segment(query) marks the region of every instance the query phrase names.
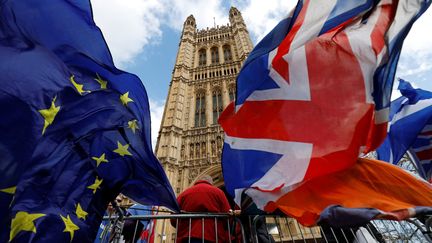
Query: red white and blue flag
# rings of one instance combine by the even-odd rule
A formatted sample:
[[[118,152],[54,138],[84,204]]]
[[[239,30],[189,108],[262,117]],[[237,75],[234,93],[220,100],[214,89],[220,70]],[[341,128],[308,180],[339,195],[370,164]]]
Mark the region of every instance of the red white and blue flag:
[[[420,89],[414,89],[408,82],[400,79],[399,89],[403,96],[391,102],[389,129],[388,134],[383,144],[377,150],[378,159],[389,162],[396,165],[406,152],[409,151],[415,163],[420,176],[426,180],[432,183],[432,92]]]
[[[225,141],[222,158],[223,173],[227,191],[237,198],[245,188],[250,188],[247,193],[259,207],[269,210],[276,207],[297,218],[313,213],[316,220],[323,205],[310,211],[291,209],[291,201],[284,199],[295,191],[302,190],[317,179],[352,168],[356,165],[359,153],[374,150],[385,138],[392,84],[403,40],[414,22],[430,5],[431,1],[389,0],[374,1],[366,0],[306,0],[299,2],[288,18],[281,21],[255,48],[246,61],[237,79],[237,95],[235,103],[228,106],[219,120],[225,132]],[[344,206],[343,201],[328,201]],[[312,224],[313,220],[304,220],[303,224]],[[321,191],[328,192],[327,188],[322,184]]]

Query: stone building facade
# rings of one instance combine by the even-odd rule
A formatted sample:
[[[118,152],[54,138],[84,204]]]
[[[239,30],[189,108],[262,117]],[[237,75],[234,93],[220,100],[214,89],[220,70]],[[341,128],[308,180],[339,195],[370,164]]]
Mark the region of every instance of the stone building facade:
[[[236,77],[253,46],[247,29],[240,12],[236,8],[232,7],[229,12],[229,25],[197,30],[195,20],[192,15],[187,18],[184,24],[177,55],[156,147],[156,154],[162,164],[169,179],[177,195],[194,183],[199,176],[205,174],[212,176],[216,186],[222,187],[224,183],[221,171],[221,156],[223,141],[223,131],[217,122],[218,117],[227,105],[234,99],[236,86],[235,81]],[[284,221],[287,225],[270,218],[268,222],[270,227],[280,224],[280,230],[275,237],[285,235],[276,242],[301,239],[311,239],[320,235],[319,229],[306,230],[290,219]],[[155,240],[159,242],[173,242],[176,236],[175,230],[167,220],[156,222]]]
[[[226,106],[235,98],[235,79],[243,63],[253,47],[249,34],[241,14],[236,8],[232,7],[229,12],[229,24],[201,30],[197,30],[195,19],[192,15],[187,18],[184,24],[176,60],[173,72],[160,130],[156,147],[156,154],[161,162],[174,189],[176,195],[188,187],[202,174],[211,174],[217,186],[223,185],[220,162],[223,142],[223,132],[217,121],[218,117]]]

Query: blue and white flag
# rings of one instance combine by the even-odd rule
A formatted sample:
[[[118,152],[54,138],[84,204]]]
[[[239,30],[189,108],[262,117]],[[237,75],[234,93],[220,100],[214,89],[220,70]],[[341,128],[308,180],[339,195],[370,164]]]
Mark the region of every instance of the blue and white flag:
[[[432,141],[432,92],[420,89],[414,89],[409,82],[400,79],[399,89],[402,94],[402,96],[391,103],[389,132],[383,144],[377,149],[378,159],[396,164],[408,150],[414,156],[412,156],[416,163],[419,174],[426,180],[431,181]]]

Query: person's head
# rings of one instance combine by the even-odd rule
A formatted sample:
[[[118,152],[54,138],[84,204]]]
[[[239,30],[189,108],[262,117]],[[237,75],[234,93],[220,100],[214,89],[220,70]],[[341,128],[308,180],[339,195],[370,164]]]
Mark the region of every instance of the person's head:
[[[213,180],[211,176],[206,174],[207,175],[203,175],[198,178],[198,180],[204,181],[208,181],[207,182],[213,185]]]
[[[110,214],[114,212],[114,207],[113,207],[111,202],[109,202],[107,209],[108,213]],[[119,195],[118,195],[115,200],[116,204],[119,205],[122,201],[122,197]]]
[[[116,202],[117,204],[121,204],[123,199],[121,195],[118,195],[116,198]]]

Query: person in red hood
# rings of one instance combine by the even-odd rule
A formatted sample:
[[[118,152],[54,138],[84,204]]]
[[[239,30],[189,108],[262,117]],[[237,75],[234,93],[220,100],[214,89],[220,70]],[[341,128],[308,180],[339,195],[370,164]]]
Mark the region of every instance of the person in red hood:
[[[213,179],[208,175],[204,175],[192,186],[184,191],[178,196],[177,200],[181,210],[188,213],[229,213],[231,210],[229,203],[223,191],[213,185]],[[203,229],[202,218],[191,220],[190,241],[189,240],[189,219],[179,220],[178,222],[177,243],[189,242],[191,243],[198,242],[202,243],[204,238],[204,243],[211,243],[216,242],[216,233],[217,235],[217,242],[229,242],[229,232],[227,228],[227,219],[217,219],[217,233],[215,227],[215,218],[208,218],[204,220],[204,236],[202,230]],[[175,227],[176,225],[176,221],[174,220],[170,223]]]

